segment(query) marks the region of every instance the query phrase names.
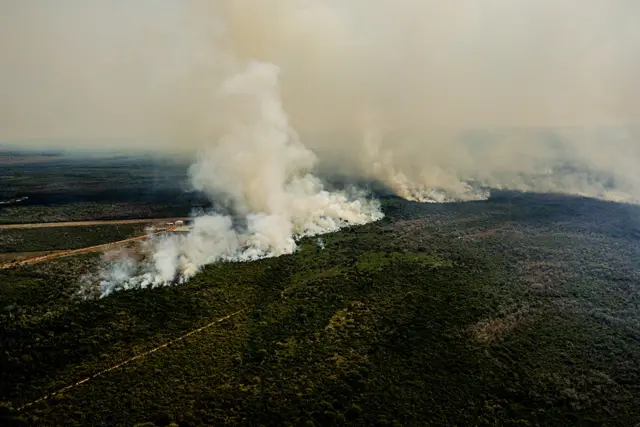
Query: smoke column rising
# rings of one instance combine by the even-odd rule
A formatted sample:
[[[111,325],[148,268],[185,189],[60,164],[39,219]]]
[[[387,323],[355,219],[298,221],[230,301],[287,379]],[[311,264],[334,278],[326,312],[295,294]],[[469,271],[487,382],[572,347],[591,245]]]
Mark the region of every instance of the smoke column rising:
[[[640,87],[636,81],[640,66],[640,3],[635,0],[462,0],[454,2],[443,0],[142,0],[135,2],[110,2],[99,0],[0,1],[0,138],[41,145],[104,146],[91,138],[110,138],[112,146],[165,150],[191,155],[226,134],[234,115],[211,106],[211,100],[235,63],[255,60],[280,66],[281,97],[293,127],[299,131],[309,149],[317,153],[322,167],[382,181],[403,197],[427,201],[466,200],[484,197],[483,187],[563,192],[631,202],[640,199],[638,122],[640,118]],[[485,143],[471,143],[460,138],[469,129],[487,130]],[[609,126],[609,133],[594,131],[600,126]]]
[[[219,261],[247,261],[293,253],[297,249],[296,238],[335,231],[345,226],[364,224],[383,217],[378,202],[366,199],[363,193],[327,192],[320,180],[310,173],[316,162],[316,156],[302,145],[289,123],[280,100],[278,90],[278,68],[270,63],[250,62],[243,70],[224,81],[217,100],[233,111],[234,122],[230,127],[230,132],[222,137],[218,142],[205,147],[190,171],[194,187],[210,195],[213,200],[224,200],[235,215],[236,224],[231,216],[212,214],[195,218],[193,229],[186,235],[170,235],[151,240],[147,251],[152,255],[146,263],[138,264],[125,257],[109,263],[99,276],[100,295],[105,296],[116,290],[161,286],[184,282],[197,273],[202,266]],[[90,287],[91,277],[84,279]]]
[[[191,22],[219,46],[230,46],[236,57],[261,59],[281,65],[283,102],[310,149],[319,153],[322,165],[330,165],[348,175],[378,179],[405,198],[422,201],[476,200],[488,197],[485,188],[508,188],[528,191],[559,192],[630,202],[640,201],[638,124],[640,117],[640,99],[635,76],[640,69],[640,28],[634,22],[640,14],[639,3],[627,0],[499,0],[450,2],[437,0],[356,0],[296,1],[222,0],[189,3]],[[207,31],[214,15],[223,23],[221,33]],[[466,138],[469,129],[484,131],[484,142]]]
[[[488,188],[567,193],[627,202],[640,201],[640,139],[640,87],[636,81],[640,66],[640,3],[636,0],[347,0],[141,0],[133,3],[95,0],[0,1],[0,138],[42,145],[92,146],[92,138],[110,138],[138,149],[167,150],[197,157],[191,172],[193,185],[217,200],[225,200],[235,218],[212,216],[198,219],[192,235],[153,242],[152,261],[130,283],[160,283],[190,274],[207,262],[224,259],[245,259],[293,251],[297,235],[318,233],[344,224],[367,222],[380,214],[358,194],[327,193],[311,171],[320,168],[352,177],[380,180],[404,198],[435,202],[486,199]],[[117,273],[131,273],[127,263]]]

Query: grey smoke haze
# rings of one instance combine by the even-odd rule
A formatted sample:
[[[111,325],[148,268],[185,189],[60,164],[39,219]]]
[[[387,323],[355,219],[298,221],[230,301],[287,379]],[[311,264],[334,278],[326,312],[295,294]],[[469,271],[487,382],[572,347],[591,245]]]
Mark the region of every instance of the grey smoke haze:
[[[460,140],[460,131],[470,128],[572,127],[623,126],[637,124],[640,113],[640,88],[635,82],[640,58],[640,3],[634,0],[493,0],[479,1],[411,0],[197,0],[191,1],[5,0],[0,3],[0,139],[73,139],[85,147],[91,138],[139,139],[138,148],[194,152],[217,141],[233,127],[242,104],[230,105],[213,101],[222,83],[248,61],[256,60],[278,65],[282,104],[306,146],[320,154],[320,163],[354,175],[380,179],[406,197],[422,200],[474,199],[484,197],[484,192],[468,186],[468,181],[496,187],[559,191],[626,200],[638,198],[638,141],[631,127],[607,136],[564,131],[541,135],[519,132],[495,134],[482,147]]]

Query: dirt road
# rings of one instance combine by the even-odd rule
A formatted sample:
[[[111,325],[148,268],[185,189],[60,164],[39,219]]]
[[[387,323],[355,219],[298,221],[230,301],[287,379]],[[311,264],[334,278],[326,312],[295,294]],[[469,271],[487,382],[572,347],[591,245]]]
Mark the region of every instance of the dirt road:
[[[11,263],[0,264],[0,269],[4,269],[26,265],[50,260],[58,258],[76,255],[83,253],[103,251],[112,247],[118,246],[137,241],[147,239],[150,235],[144,235],[122,240],[108,243],[94,246],[71,250],[66,250],[58,251],[44,255],[25,259]],[[163,233],[167,231],[170,231],[174,228],[170,227],[167,229],[163,229],[150,233],[153,235]]]
[[[187,220],[190,218],[147,218],[145,219],[113,220],[81,221],[66,222],[44,223],[12,224],[0,224],[0,230],[7,229],[45,228],[56,227],[68,227],[85,226],[108,225],[134,224],[147,223],[161,223],[174,222],[178,220]]]
[[[185,340],[191,336],[217,325],[241,313],[246,311],[246,307],[235,312],[220,318],[214,320],[196,329],[190,331],[174,339],[152,348],[104,369],[90,376],[75,382],[61,389],[46,395],[36,400],[26,404],[19,408],[18,411],[22,411],[27,408],[47,400],[56,395],[65,393],[97,377],[118,369],[127,364],[132,362],[149,356],[158,351],[169,347],[173,344]]]

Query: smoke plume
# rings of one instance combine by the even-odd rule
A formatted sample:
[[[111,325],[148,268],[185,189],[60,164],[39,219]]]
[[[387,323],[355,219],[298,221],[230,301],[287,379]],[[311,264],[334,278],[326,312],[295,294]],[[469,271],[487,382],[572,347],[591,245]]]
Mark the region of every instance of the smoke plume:
[[[190,171],[194,187],[210,195],[213,200],[223,201],[234,216],[213,213],[195,218],[192,230],[186,235],[170,235],[151,240],[148,244],[148,260],[141,264],[134,264],[128,257],[109,264],[99,276],[100,295],[105,296],[117,289],[146,288],[184,282],[197,273],[202,266],[219,261],[247,261],[293,253],[297,248],[296,239],[338,230],[344,226],[364,224],[382,218],[379,204],[355,190],[350,193],[325,191],[321,181],[311,173],[317,159],[300,141],[290,125],[281,103],[278,90],[278,69],[273,63],[249,62],[246,67],[223,82],[216,100],[233,112],[233,123],[229,125],[229,132],[216,143],[205,146]]]
[[[42,0],[36,3],[11,0],[0,3],[0,69],[4,70],[0,87],[0,138],[31,144],[83,146],[102,145],[107,137],[111,146],[167,150],[192,155],[227,133],[237,111],[216,108],[211,101],[236,62],[261,61],[279,66],[282,102],[292,122],[324,168],[382,181],[406,198],[429,201],[466,200],[486,197],[486,187],[572,193],[617,200],[636,201],[640,193],[636,164],[640,158],[637,126],[640,113],[640,92],[636,80],[640,55],[640,26],[636,25],[640,4],[633,0],[499,0],[450,2],[443,0],[269,0],[144,0],[124,3],[95,0]]]
[[[191,235],[155,242],[145,280],[136,275],[138,283],[160,282],[191,274],[203,264],[220,259],[243,259],[292,252],[296,236],[316,233],[378,218],[376,208],[359,194],[334,193],[324,190],[317,170],[379,181],[404,198],[427,202],[484,199],[493,188],[566,193],[626,202],[640,201],[638,121],[640,117],[640,86],[636,83],[640,62],[640,3],[634,0],[497,0],[452,2],[444,0],[142,0],[135,2],[109,2],[97,0],[9,0],[0,3],[0,138],[28,144],[82,146],[109,144],[185,154],[198,159],[190,170],[193,186],[226,203],[233,216],[199,218]]]

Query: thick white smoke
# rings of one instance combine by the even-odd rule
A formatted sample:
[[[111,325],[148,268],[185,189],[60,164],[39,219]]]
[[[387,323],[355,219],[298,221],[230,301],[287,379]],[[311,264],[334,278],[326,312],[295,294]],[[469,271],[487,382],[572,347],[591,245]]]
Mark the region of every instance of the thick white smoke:
[[[496,132],[485,137],[485,141],[479,141],[464,135],[434,135],[430,153],[424,153],[420,138],[403,135],[384,134],[370,124],[365,127],[361,148],[360,164],[347,166],[348,170],[359,170],[359,174],[384,183],[396,194],[408,200],[437,203],[488,199],[491,189],[503,189],[530,192],[561,193],[627,203],[640,203],[640,178],[636,166],[640,160],[640,143],[632,130],[602,132],[567,130],[524,130]]]
[[[382,181],[405,198],[427,201],[467,200],[487,197],[483,187],[562,192],[623,201],[640,200],[640,141],[636,130],[640,119],[640,87],[637,83],[640,54],[640,3],[636,0],[280,0],[142,0],[126,2],[95,0],[0,1],[0,138],[45,146],[59,144],[84,148],[123,145],[137,149],[168,150],[191,156],[206,141],[227,134],[234,121],[249,114],[239,94],[222,109],[211,109],[211,95],[228,75],[228,57],[241,61],[256,60],[279,65],[282,102],[309,149],[317,153],[322,167]],[[471,128],[488,130],[486,141],[468,142],[459,136]],[[246,204],[266,202],[242,198],[233,202],[240,211]],[[292,150],[292,155],[310,158],[307,151]],[[589,132],[567,132],[568,128],[593,130]],[[376,120],[361,121],[366,111]],[[609,125],[608,133],[592,131]]]
[[[409,164],[406,160],[400,163],[394,154],[398,151],[382,145],[384,136],[371,120],[367,120],[364,133],[360,168],[364,176],[384,183],[397,195],[407,200],[429,203],[442,203],[458,201],[486,200],[489,196],[489,192],[480,188],[475,188],[466,180],[471,180],[470,176],[465,177],[457,176],[453,167],[449,170],[422,157],[415,164],[418,174],[408,175],[411,171],[405,170],[401,166]]]
[[[109,263],[99,276],[99,293],[103,297],[117,290],[152,287],[180,283],[192,277],[205,265],[221,261],[247,261],[293,253],[297,249],[296,238],[335,231],[345,226],[363,224],[381,219],[383,215],[378,202],[366,199],[365,195],[354,190],[350,192],[330,192],[324,189],[322,182],[311,173],[316,161],[315,155],[302,144],[291,127],[280,100],[278,84],[279,69],[271,63],[251,62],[244,69],[223,82],[217,100],[230,113],[229,130],[219,141],[205,147],[190,171],[194,187],[210,195],[213,200],[224,200],[233,215],[211,214],[195,218],[192,230],[186,235],[169,235],[150,240],[146,246],[147,260],[138,263],[127,257]]]

